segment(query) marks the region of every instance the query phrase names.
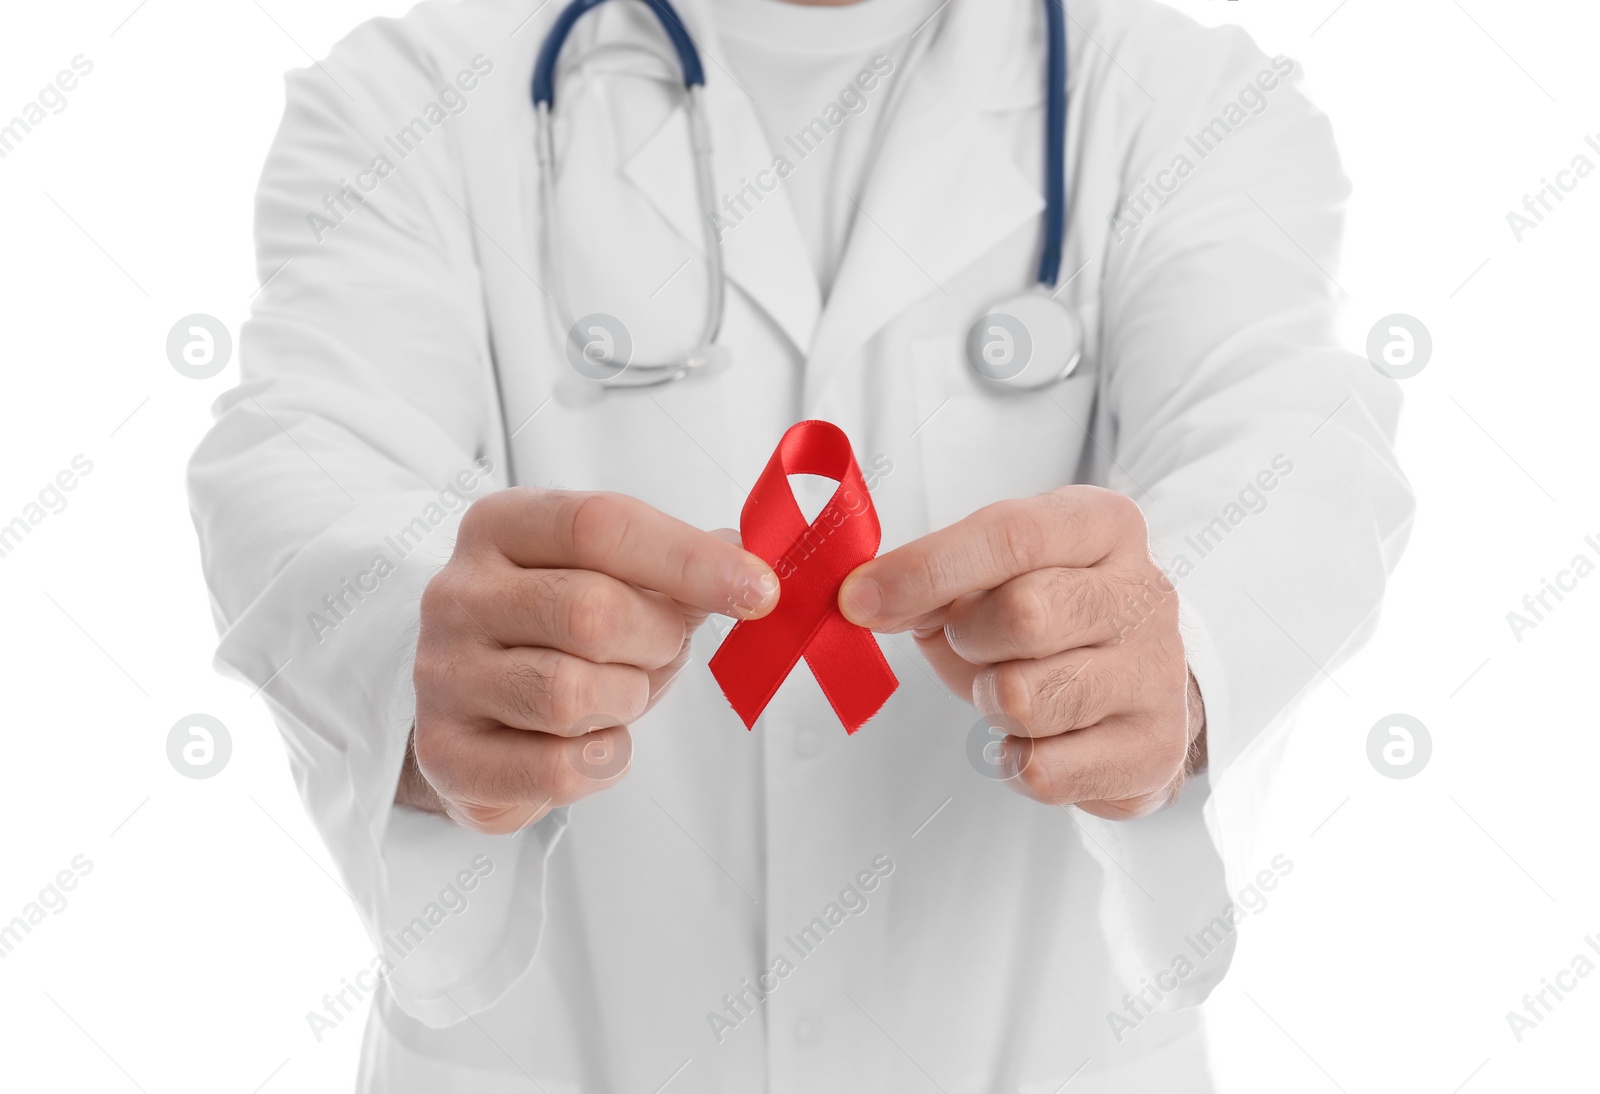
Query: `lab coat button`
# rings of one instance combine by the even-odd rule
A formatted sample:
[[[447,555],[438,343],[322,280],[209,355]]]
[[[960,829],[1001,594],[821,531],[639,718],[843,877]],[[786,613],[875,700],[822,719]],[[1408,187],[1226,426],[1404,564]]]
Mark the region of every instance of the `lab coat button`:
[[[821,733],[816,726],[804,726],[797,730],[794,737],[794,747],[796,755],[803,759],[813,758],[821,752],[823,745]]]
[[[793,1033],[796,1043],[803,1048],[813,1048],[820,1044],[822,1037],[822,1031],[819,1022],[808,1018],[801,1018],[795,1024]]]

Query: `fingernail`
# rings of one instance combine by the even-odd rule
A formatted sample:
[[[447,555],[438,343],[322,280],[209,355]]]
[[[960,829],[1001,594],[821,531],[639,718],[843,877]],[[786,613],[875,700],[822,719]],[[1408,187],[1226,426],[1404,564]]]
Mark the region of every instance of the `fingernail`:
[[[874,625],[883,603],[882,591],[878,583],[870,578],[858,578],[847,580],[841,591],[841,610],[847,619],[859,626],[868,627]]]
[[[996,681],[996,676],[993,670],[984,670],[974,677],[972,689],[972,700],[975,708],[986,717],[994,717],[999,711]]]
[[[738,578],[734,591],[729,598],[729,614],[745,619],[760,615],[770,608],[777,597],[780,586],[779,578],[772,570],[764,568],[759,571],[747,571]]]

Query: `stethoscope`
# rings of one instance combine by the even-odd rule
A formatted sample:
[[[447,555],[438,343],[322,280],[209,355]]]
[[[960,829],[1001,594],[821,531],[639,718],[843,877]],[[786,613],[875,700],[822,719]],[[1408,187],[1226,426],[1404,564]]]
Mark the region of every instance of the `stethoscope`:
[[[609,388],[648,387],[672,382],[693,374],[714,372],[728,364],[728,350],[716,344],[725,308],[726,278],[717,231],[711,132],[704,100],[705,76],[698,50],[669,0],[641,0],[655,15],[678,60],[684,86],[700,216],[705,232],[708,301],[700,336],[689,350],[664,363],[634,362],[626,329],[606,315],[573,318],[564,294],[552,118],[557,64],[566,41],[577,21],[606,0],[572,0],[554,22],[537,56],[531,83],[544,218],[544,276],[546,290],[567,337],[566,357],[574,369],[556,391],[567,404],[589,402]],[[1034,390],[1061,382],[1075,370],[1082,356],[1083,329],[1074,311],[1056,298],[1066,214],[1067,42],[1062,0],[1044,0],[1048,41],[1045,125],[1045,199],[1041,252],[1035,285],[993,305],[969,330],[966,353],[973,370],[988,383],[1005,389]]]

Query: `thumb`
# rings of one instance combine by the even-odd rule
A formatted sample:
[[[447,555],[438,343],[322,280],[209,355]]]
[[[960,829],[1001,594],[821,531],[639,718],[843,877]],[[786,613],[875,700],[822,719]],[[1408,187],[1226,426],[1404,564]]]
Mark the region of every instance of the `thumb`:
[[[686,639],[692,636],[708,617],[708,612],[683,603],[677,602],[685,623]],[[737,530],[730,528],[711,529],[708,534],[731,545],[742,548],[742,537]]]

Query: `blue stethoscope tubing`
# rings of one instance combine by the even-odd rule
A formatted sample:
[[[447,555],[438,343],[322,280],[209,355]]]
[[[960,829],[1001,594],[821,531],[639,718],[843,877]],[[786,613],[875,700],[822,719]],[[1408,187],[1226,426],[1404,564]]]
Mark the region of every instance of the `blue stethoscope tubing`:
[[[1012,303],[1035,318],[1057,311],[1044,325],[1053,327],[1065,320],[1066,328],[1047,341],[1063,342],[1061,367],[1052,367],[1019,386],[1036,387],[1062,379],[1077,364],[1082,337],[1076,318],[1052,301],[1060,273],[1067,212],[1066,156],[1068,96],[1068,54],[1064,0],[1044,0],[1047,43],[1044,152],[1044,208],[1040,256],[1035,293],[997,305],[991,314]],[[556,237],[559,220],[555,199],[555,162],[552,117],[555,105],[557,68],[565,43],[578,21],[607,0],[572,0],[555,19],[538,53],[531,80],[531,96],[538,121],[538,152],[544,172],[546,236]],[[670,0],[636,0],[652,11],[676,54],[688,103],[690,128],[696,156],[697,184],[702,205],[713,208],[710,129],[702,100],[705,74],[699,51]],[[719,242],[715,238],[714,217],[702,216],[708,227],[707,263],[713,288],[707,319],[699,344],[680,361],[663,365],[628,364],[605,383],[609,386],[643,386],[675,380],[724,356],[714,344],[719,330],[725,292]],[[571,322],[561,302],[559,248],[552,240],[545,248],[550,291],[566,324]],[[1039,307],[1040,298],[1049,299],[1050,308]]]
[[[1066,218],[1066,155],[1068,66],[1064,0],[1043,0],[1046,18],[1047,56],[1045,143],[1045,210],[1038,283],[1053,290],[1059,277]]]
[[[535,106],[553,107],[555,94],[555,75],[560,54],[574,26],[586,14],[607,0],[572,0],[554,22],[538,54],[531,82],[532,99]],[[685,89],[705,85],[704,71],[698,50],[673,6],[666,0],[639,0],[655,14],[678,57]]]

